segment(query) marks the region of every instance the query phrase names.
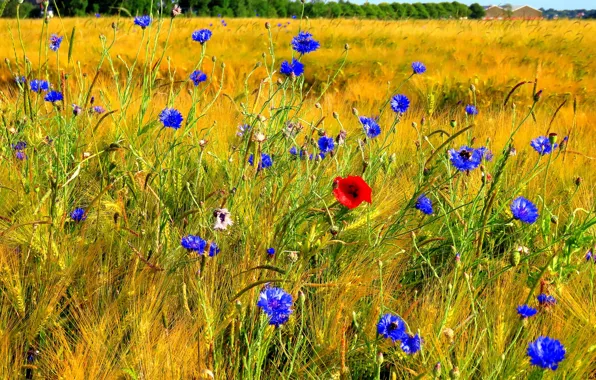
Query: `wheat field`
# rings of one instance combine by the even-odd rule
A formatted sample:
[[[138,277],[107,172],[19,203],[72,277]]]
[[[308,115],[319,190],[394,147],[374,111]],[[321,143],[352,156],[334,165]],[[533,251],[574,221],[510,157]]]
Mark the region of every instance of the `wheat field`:
[[[593,122],[596,116],[596,22],[584,21],[406,21],[233,19],[175,18],[156,16],[145,30],[128,18],[115,17],[38,20],[1,20],[0,108],[2,117],[0,183],[0,378],[69,379],[433,379],[594,378],[596,374],[596,256],[589,256],[595,245],[596,213]],[[372,201],[352,209],[333,194],[335,177],[360,176],[372,189]],[[556,338],[566,349],[557,369],[545,369],[529,360],[528,345],[542,336]],[[292,296],[292,311],[278,327],[257,301],[271,287],[279,287]],[[401,317],[410,337],[421,336],[420,347],[408,353],[403,341],[382,336],[378,322],[385,313]],[[459,172],[448,151],[466,145],[491,151],[477,168]],[[291,40],[301,29],[312,33],[321,48],[302,56],[292,51]],[[512,200],[522,195],[537,205],[539,218],[526,224],[511,209]],[[64,98],[52,103],[31,89],[33,79],[47,80]],[[186,248],[184,238],[195,234],[222,251],[213,256]],[[163,108],[176,108],[184,117],[179,129],[169,128],[159,119]],[[279,64],[293,57],[304,63],[304,75],[282,76]],[[411,100],[407,111],[395,114],[388,102],[398,92]],[[358,116],[378,118],[380,136],[368,137]],[[540,154],[529,144],[533,139],[550,134],[551,154]],[[206,28],[214,33],[204,45],[192,40],[193,31]],[[433,213],[422,214],[417,201],[423,193],[432,200]],[[524,303],[538,310],[535,316],[521,319],[516,308]],[[234,224],[217,229],[220,209],[227,209]],[[203,71],[208,79],[196,86],[188,78],[195,69]],[[56,53],[47,46],[53,33],[64,38]],[[320,138],[333,137],[333,150],[321,149]],[[425,64],[426,72],[412,75],[412,61]],[[273,165],[253,164],[264,153],[270,156]],[[557,303],[536,301],[539,294],[555,297]],[[466,113],[466,105],[474,105],[478,114]]]

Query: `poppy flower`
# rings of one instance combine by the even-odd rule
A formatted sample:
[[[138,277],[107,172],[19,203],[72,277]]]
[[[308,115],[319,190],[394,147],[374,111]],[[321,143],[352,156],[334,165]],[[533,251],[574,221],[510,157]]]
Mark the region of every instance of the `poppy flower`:
[[[334,181],[334,188],[333,193],[337,200],[343,205],[351,209],[355,208],[360,205],[364,201],[370,204],[372,201],[372,190],[368,184],[359,176],[349,176],[345,178],[337,177]]]

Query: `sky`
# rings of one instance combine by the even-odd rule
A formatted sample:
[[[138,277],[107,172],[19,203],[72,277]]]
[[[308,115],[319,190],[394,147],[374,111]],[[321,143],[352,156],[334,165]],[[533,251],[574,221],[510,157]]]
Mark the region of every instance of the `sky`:
[[[512,1],[484,0],[457,0],[457,1],[468,5],[477,2],[482,5],[499,5],[509,3],[515,5],[528,5],[537,8],[543,8],[547,9],[552,8],[561,10],[566,9],[596,9],[596,0],[518,0]],[[430,2],[434,2],[453,1],[451,0],[410,0],[412,1],[404,0],[369,0],[370,3],[395,2],[419,2],[423,3]],[[351,0],[351,2],[361,4],[367,0]]]

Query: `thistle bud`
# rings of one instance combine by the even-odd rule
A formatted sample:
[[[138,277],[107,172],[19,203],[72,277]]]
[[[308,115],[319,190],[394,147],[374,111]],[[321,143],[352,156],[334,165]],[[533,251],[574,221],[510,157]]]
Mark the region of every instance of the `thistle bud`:
[[[208,140],[201,139],[199,142],[199,145],[201,149],[204,149],[208,142]]]
[[[337,141],[338,145],[342,145],[344,144],[347,137],[347,131],[343,130],[341,130],[336,139],[336,143]]]
[[[384,361],[384,356],[382,352],[379,352],[377,356],[377,360],[379,365],[381,365]]]
[[[262,122],[265,122],[266,121],[266,117],[260,114],[258,116],[258,120]]]
[[[434,367],[433,370],[433,374],[436,378],[440,378],[441,374],[441,363],[439,362],[437,362]]]
[[[352,108],[352,112],[354,116],[358,117],[359,115],[359,113],[357,109],[356,108]]]
[[[334,111],[332,114],[334,119],[338,120],[339,119],[339,115],[338,113]]]
[[[457,366],[456,366],[449,372],[450,379],[455,380],[460,378],[460,372]]]
[[[417,123],[416,122],[412,122],[412,126],[413,128],[417,128]]]
[[[423,116],[421,119],[420,124],[423,126],[425,126],[426,122],[426,118]]]
[[[271,29],[271,24],[268,22],[265,23],[265,27],[267,30]]]
[[[554,216],[551,216],[551,223],[556,224],[558,224],[558,217],[556,215],[552,215]]]
[[[450,328],[445,328],[443,331],[443,333],[447,338],[450,344],[452,344],[454,341],[454,331]]]
[[[338,226],[335,225],[330,228],[330,233],[334,236],[338,235],[340,231]]]
[[[542,95],[543,90],[542,89],[538,91],[534,96],[534,101],[537,102],[539,101]]]
[[[509,257],[509,261],[512,266],[515,267],[518,265],[519,265],[521,258],[521,254],[519,250],[515,250],[511,252]]]
[[[83,111],[81,107],[75,104],[73,104],[73,115],[76,116],[80,115],[82,112]]]
[[[477,91],[476,90],[475,85],[473,84],[470,85],[470,90],[473,92]]]
[[[457,121],[453,119],[450,122],[450,124],[452,128],[456,128],[457,126]]]
[[[348,43],[347,42],[344,46],[344,50],[346,50],[346,51],[350,49],[350,47]]]
[[[321,104],[317,102],[316,104],[315,102],[315,107],[318,109],[322,109],[322,108]]]
[[[177,4],[175,4],[172,9],[171,12],[171,17],[173,18],[180,15],[182,12],[182,11],[181,7]]]
[[[577,186],[580,186],[583,180],[581,177],[576,177],[574,183],[575,181],[575,185]]]
[[[554,133],[549,133],[548,137],[549,139],[550,144],[553,145],[557,142],[557,137],[558,137],[557,133],[552,132]]]

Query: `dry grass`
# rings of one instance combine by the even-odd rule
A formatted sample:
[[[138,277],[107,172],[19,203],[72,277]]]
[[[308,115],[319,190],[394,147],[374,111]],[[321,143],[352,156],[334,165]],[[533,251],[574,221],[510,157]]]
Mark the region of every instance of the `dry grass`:
[[[24,374],[25,354],[31,346],[40,349],[34,373],[41,378],[198,378],[213,370],[216,378],[374,378],[378,368],[384,376],[432,378],[431,371],[437,361],[443,363],[443,378],[457,365],[465,378],[526,378],[532,371],[525,356],[526,344],[542,333],[562,339],[569,352],[556,375],[585,379],[596,372],[594,278],[596,267],[583,265],[584,249],[593,243],[595,171],[591,122],[596,116],[596,23],[587,21],[527,22],[313,20],[302,23],[321,41],[322,49],[305,57],[305,96],[283,117],[276,112],[291,100],[273,92],[279,75],[268,76],[267,69],[292,56],[288,42],[298,30],[299,20],[283,28],[275,26],[288,20],[270,20],[276,60],[272,66],[264,20],[230,19],[225,29],[212,19],[176,19],[165,51],[170,20],[164,21],[153,46],[157,23],[144,34],[127,19],[52,19],[48,31],[69,37],[58,54],[39,52],[40,20],[21,20],[22,45],[16,21],[0,20],[1,53],[11,61],[0,72],[0,106],[4,120],[0,180],[0,378],[14,378]],[[476,252],[484,188],[478,172],[449,183],[436,171],[426,180],[420,166],[445,139],[429,133],[440,129],[452,134],[451,119],[463,126],[470,124],[461,107],[476,100],[480,111],[472,130],[477,146],[487,144],[498,156],[515,125],[527,115],[532,102],[532,84],[517,89],[506,108],[502,103],[516,83],[535,80],[544,93],[533,114],[514,137],[518,155],[508,165],[488,227],[486,251]],[[408,95],[413,105],[388,138],[388,148],[347,149],[322,165],[296,165],[283,161],[289,144],[277,134],[287,119],[318,126],[333,136],[345,127],[355,148],[361,128],[351,110],[356,107],[361,115],[378,115],[380,106],[410,74],[411,61],[424,61],[429,71],[406,82],[399,91]],[[30,78],[46,77],[64,92],[67,103],[83,104],[99,66],[100,72],[91,92],[98,103],[115,112],[101,122],[87,115],[73,119],[68,106],[60,112],[41,101],[34,117],[22,114],[22,95],[12,79],[25,68],[23,55],[30,61]],[[263,280],[278,280],[296,299],[296,312],[281,332],[268,327],[255,305],[259,286],[233,299],[245,287]],[[271,176],[245,169],[243,144],[235,135],[237,126],[259,113],[266,117],[267,147],[280,163]],[[374,205],[344,214],[330,196],[330,180],[338,173],[363,173],[364,162],[374,194]],[[378,316],[389,310],[399,313],[424,339],[423,353],[409,358],[386,342],[374,340]],[[550,224],[547,216],[531,229],[505,224],[509,200],[519,193],[548,201],[548,212],[559,217],[559,224]],[[398,217],[415,190],[443,182],[433,193],[445,212],[427,227],[417,213]],[[203,117],[185,133],[165,133],[154,122],[165,105],[173,103],[187,116],[195,99]],[[180,237],[189,233],[216,236],[223,252],[204,266],[179,248]],[[548,131],[570,136],[567,151],[546,168],[529,146],[529,140]],[[197,93],[185,80],[201,59],[200,45],[189,39],[193,30],[216,24],[202,68],[211,77],[205,92]],[[557,306],[542,312],[523,330],[514,308],[540,287],[557,297]],[[210,229],[212,209],[224,205],[232,210],[236,225],[230,232],[216,234]],[[508,237],[533,249],[518,267],[511,267],[500,243]],[[26,162],[12,158],[11,132],[29,142]],[[82,226],[69,221],[68,212],[84,204],[91,211]],[[338,236],[330,235],[327,206],[342,229]],[[317,96],[337,71],[337,77],[316,108]],[[385,112],[379,121],[386,132],[394,117]],[[282,268],[284,273],[253,269],[264,264]],[[453,265],[454,248],[463,254],[461,268]],[[273,260],[263,253],[269,245],[279,249]],[[46,135],[56,137],[55,149],[42,143]],[[300,252],[296,263],[286,261],[287,251]],[[127,70],[138,57],[136,72],[127,80]],[[385,364],[377,365],[377,352],[385,352]],[[115,39],[109,52],[101,48],[102,35],[107,46]],[[121,147],[112,151],[103,150],[114,141]],[[210,140],[206,149],[199,149],[199,139]],[[72,59],[68,63],[68,43],[73,43]],[[339,70],[348,43],[346,66]],[[584,178],[581,187],[574,186],[576,176]],[[553,252],[562,257],[548,265]],[[568,248],[573,255],[563,262]],[[162,52],[166,58],[155,66]],[[486,172],[497,170],[492,162]]]

